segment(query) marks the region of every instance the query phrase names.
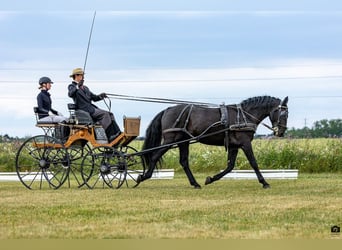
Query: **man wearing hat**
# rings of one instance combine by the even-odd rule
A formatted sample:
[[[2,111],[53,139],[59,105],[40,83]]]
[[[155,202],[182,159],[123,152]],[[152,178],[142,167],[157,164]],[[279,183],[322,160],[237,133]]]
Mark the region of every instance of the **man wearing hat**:
[[[37,96],[38,112],[39,121],[53,122],[58,123],[63,121],[67,119],[66,118],[62,116],[59,112],[52,108],[52,102],[50,94],[48,91],[50,90],[53,83],[49,77],[44,76],[39,79],[39,86],[40,92]]]
[[[70,76],[73,80],[71,84],[68,87],[68,96],[72,98],[78,109],[88,112],[92,118],[96,121],[100,123],[105,130],[109,142],[113,141],[116,137],[120,135],[121,133],[120,129],[115,120],[113,113],[100,109],[92,103],[92,101],[96,102],[102,100],[106,97],[106,94],[104,93],[97,95],[91,92],[88,87],[84,85],[84,72],[82,68],[75,68]]]

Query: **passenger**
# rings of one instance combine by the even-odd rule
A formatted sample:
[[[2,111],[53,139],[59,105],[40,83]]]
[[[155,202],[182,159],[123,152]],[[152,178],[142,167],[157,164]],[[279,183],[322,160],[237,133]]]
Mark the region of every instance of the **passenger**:
[[[48,91],[50,90],[53,83],[49,77],[44,76],[39,79],[39,85],[40,92],[37,96],[38,112],[38,117],[40,122],[59,123],[65,121],[66,119],[63,115],[54,109],[52,107],[52,102],[50,94]]]
[[[70,76],[73,80],[71,84],[68,87],[68,96],[73,98],[74,102],[76,105],[77,109],[80,109],[89,113],[90,115],[95,121],[100,123],[105,130],[107,138],[111,143],[114,139],[121,134],[120,129],[115,120],[113,113],[103,110],[92,104],[92,101],[96,102],[102,100],[107,97],[105,93],[103,93],[96,95],[90,91],[88,87],[84,85],[84,72],[82,68],[75,68]]]

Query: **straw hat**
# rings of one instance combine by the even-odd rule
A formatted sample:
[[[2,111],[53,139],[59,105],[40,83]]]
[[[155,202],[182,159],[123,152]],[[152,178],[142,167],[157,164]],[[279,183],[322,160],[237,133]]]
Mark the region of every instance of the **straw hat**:
[[[84,75],[84,72],[82,68],[75,68],[72,72],[72,74],[68,77],[73,77],[73,76],[78,74],[83,75]]]

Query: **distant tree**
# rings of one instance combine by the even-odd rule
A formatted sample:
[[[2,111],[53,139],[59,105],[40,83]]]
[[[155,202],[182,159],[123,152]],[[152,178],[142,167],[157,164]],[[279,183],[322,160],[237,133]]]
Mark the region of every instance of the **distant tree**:
[[[331,137],[341,137],[342,135],[342,119],[334,119],[330,120],[325,119],[318,121],[314,122],[313,126],[311,129],[307,127],[305,127],[301,129],[297,129],[293,128],[289,129],[288,130],[286,135],[289,137],[300,138],[317,138],[326,137],[324,138]]]
[[[292,128],[287,130],[286,134],[288,137],[297,138],[308,138],[312,137],[312,130],[310,128],[306,127],[300,129]]]

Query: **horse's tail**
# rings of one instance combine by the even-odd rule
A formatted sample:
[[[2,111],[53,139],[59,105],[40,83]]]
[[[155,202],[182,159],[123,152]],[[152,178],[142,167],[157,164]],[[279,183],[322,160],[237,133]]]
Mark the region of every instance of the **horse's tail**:
[[[142,150],[147,150],[161,145],[162,134],[161,121],[164,111],[161,111],[161,112],[157,114],[151,122],[146,131],[146,134]],[[144,154],[143,153],[143,158],[147,166],[149,166],[153,152],[148,152]]]

